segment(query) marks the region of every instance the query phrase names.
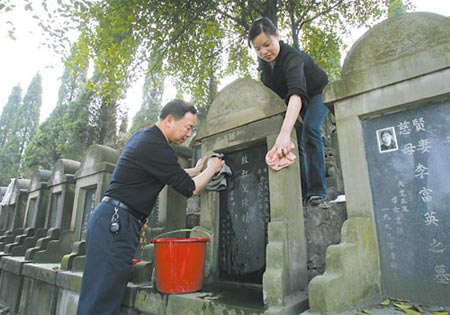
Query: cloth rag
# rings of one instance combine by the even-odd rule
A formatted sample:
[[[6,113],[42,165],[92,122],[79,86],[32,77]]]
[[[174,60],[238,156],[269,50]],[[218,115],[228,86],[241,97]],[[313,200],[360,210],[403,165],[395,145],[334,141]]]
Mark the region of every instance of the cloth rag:
[[[287,155],[280,157],[276,154],[277,148],[275,147],[268,151],[265,158],[267,165],[273,169],[273,170],[277,171],[287,167],[293,164],[297,158],[295,154],[292,153],[292,151]],[[291,141],[291,149],[295,149],[295,144]]]
[[[221,191],[226,189],[227,187],[227,177],[233,174],[230,167],[225,163],[224,164],[221,169],[218,173],[214,175],[210,182],[209,182],[205,188],[210,191]],[[219,153],[213,152],[210,157],[217,157],[223,159],[224,157],[223,153]]]

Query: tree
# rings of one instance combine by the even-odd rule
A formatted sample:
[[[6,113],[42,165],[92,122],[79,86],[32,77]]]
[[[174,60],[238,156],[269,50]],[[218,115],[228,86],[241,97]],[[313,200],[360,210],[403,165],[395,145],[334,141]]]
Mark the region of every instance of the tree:
[[[388,16],[391,17],[398,15],[400,15],[405,14],[408,8],[408,6],[404,4],[402,0],[390,0],[389,3],[388,12]]]
[[[3,108],[2,113],[0,117],[0,149],[5,145],[7,140],[10,136],[13,130],[13,126],[16,118],[18,109],[22,101],[22,90],[19,84],[13,88],[6,104]]]
[[[24,156],[24,161],[25,171],[30,173],[34,170],[41,169],[52,169],[55,163],[61,156],[57,146],[60,132],[62,128],[62,117],[64,110],[64,106],[57,106],[43,123],[39,126],[37,131],[31,142],[26,148]]]
[[[19,153],[20,157],[22,157],[26,147],[29,142],[30,142],[36,131],[38,126],[40,113],[40,109],[42,104],[42,76],[38,72],[33,78],[30,84],[24,97],[22,105],[19,108],[17,120],[18,120],[18,125],[16,135],[21,137],[22,139],[21,143],[19,147]]]
[[[90,80],[82,81],[83,75],[78,74],[79,80],[72,80],[69,69],[65,69],[66,79],[59,89],[68,93],[60,93],[58,104],[47,120],[40,126],[39,131],[25,154],[25,164],[29,169],[52,168],[57,159],[63,158],[81,161],[84,157],[87,150],[93,143],[108,145],[114,147],[118,140],[118,126],[122,120],[120,106],[106,101],[87,87],[90,81],[100,80],[100,75],[95,75]],[[67,84],[72,81],[73,85]]]
[[[29,86],[22,102],[17,103],[18,98],[18,89],[13,89],[14,93],[10,99],[14,101],[8,103],[3,112],[6,110],[6,115],[1,117],[9,120],[2,126],[8,129],[3,128],[2,136],[3,142],[0,148],[0,162],[1,168],[0,183],[8,183],[11,178],[23,175],[23,159],[24,152],[28,144],[35,133],[37,128],[39,117],[40,108],[42,103],[42,77],[38,72],[33,78]]]
[[[254,57],[249,52],[246,41],[247,32],[252,20],[261,16],[267,16],[276,23],[289,43],[309,48],[320,46],[327,50],[326,59],[318,49],[312,51],[313,58],[319,59],[326,71],[336,77],[339,72],[340,48],[349,26],[369,25],[386,13],[389,1],[381,0],[329,0],[325,1],[271,0],[260,1],[256,0],[191,0],[187,1],[169,0],[106,0],[89,2],[80,0],[70,1],[61,1],[61,7],[50,15],[45,25],[47,30],[61,30],[57,17],[59,12],[63,12],[64,18],[71,17],[69,25],[75,25],[80,31],[80,53],[93,60],[97,72],[102,74],[103,78],[102,86],[97,86],[96,91],[112,100],[117,99],[127,86],[135,77],[145,71],[141,66],[153,58],[155,69],[161,68],[165,76],[175,77],[177,88],[191,94],[199,105],[206,105],[211,99],[210,92],[215,90],[212,85],[231,74],[241,77],[256,75]],[[58,33],[54,31],[50,34],[60,36],[55,41],[60,43],[65,36],[64,30]],[[320,35],[326,34],[327,39],[324,46]],[[318,52],[321,56],[313,55]]]
[[[130,134],[142,127],[146,125],[149,125],[158,121],[158,117],[161,106],[164,90],[164,78],[161,73],[155,69],[152,63],[150,63],[148,72],[145,78],[143,89],[143,101],[140,109],[133,118],[132,123],[130,130]]]
[[[1,23],[2,21],[0,28],[3,32],[5,30],[7,31],[7,35],[12,39],[16,39],[15,36],[15,32],[16,30],[14,24],[11,20],[7,18],[5,23],[5,19],[2,18]],[[0,13],[7,13],[13,11],[16,6],[12,2],[12,0],[3,0],[0,4]],[[5,25],[2,24],[4,23]]]
[[[77,47],[76,43],[72,48],[72,52],[71,57],[67,58],[67,63],[72,65],[77,64],[77,66],[66,67],[63,73],[59,90],[57,103],[53,111],[46,120],[39,126],[35,136],[25,151],[24,158],[24,164],[27,170],[30,172],[36,169],[52,169],[55,162],[64,156],[64,148],[70,141],[64,133],[64,129],[69,127],[66,124],[67,120],[70,122],[66,115],[73,103],[77,101],[86,90],[87,74],[87,60],[78,59],[74,62],[75,55],[74,53]],[[73,143],[69,145],[77,145]]]

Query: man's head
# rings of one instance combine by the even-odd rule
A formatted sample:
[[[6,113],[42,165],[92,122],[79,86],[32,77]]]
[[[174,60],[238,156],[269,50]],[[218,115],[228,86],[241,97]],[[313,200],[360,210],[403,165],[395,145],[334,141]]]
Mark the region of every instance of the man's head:
[[[169,143],[173,143],[182,144],[192,135],[196,120],[197,109],[190,103],[179,99],[175,99],[166,104],[161,111],[159,117],[160,119],[157,125],[161,130]]]

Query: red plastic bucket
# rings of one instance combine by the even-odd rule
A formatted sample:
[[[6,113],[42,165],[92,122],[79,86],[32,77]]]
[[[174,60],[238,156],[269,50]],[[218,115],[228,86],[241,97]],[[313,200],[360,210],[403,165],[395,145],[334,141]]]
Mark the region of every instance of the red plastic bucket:
[[[155,263],[156,285],[159,292],[173,294],[194,292],[200,290],[203,285],[203,275],[205,259],[206,245],[210,238],[155,238],[150,241],[154,243],[155,253]]]

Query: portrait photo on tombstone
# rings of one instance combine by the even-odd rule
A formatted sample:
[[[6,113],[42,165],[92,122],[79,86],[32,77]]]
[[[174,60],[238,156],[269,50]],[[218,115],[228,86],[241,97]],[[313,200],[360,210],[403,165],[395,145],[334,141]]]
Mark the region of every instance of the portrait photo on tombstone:
[[[395,129],[394,127],[390,127],[388,128],[380,129],[376,131],[377,135],[378,144],[380,153],[383,153],[397,150],[398,148],[397,140],[396,136]]]

